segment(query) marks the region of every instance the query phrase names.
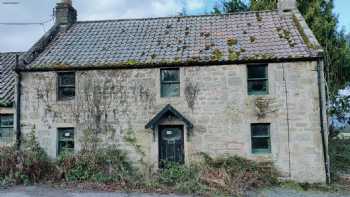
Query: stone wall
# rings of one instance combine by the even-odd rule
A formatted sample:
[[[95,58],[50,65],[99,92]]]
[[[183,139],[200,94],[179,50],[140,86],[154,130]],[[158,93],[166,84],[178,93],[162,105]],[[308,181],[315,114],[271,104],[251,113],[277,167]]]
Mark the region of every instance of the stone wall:
[[[181,92],[180,97],[170,98],[160,98],[160,68],[121,70],[76,71],[76,96],[74,101],[56,101],[56,72],[47,72],[23,73],[23,91],[21,107],[22,119],[22,133],[28,133],[34,128],[37,133],[40,143],[52,158],[57,156],[57,128],[66,127],[75,127],[75,135],[76,151],[82,146],[83,132],[92,128],[99,133],[99,139],[105,144],[117,144],[128,151],[131,159],[138,163],[142,163],[150,167],[156,167],[158,162],[157,139],[152,130],[145,129],[145,125],[166,105],[170,104],[194,124],[191,135],[186,135],[185,144],[185,159],[187,163],[196,158],[197,153],[205,152],[213,156],[228,154],[232,155],[236,154],[252,159],[273,161],[285,177],[304,182],[325,182],[325,176],[320,129],[319,96],[318,91],[316,62],[298,62],[294,63],[271,63],[268,68],[269,82],[269,95],[264,97],[270,104],[270,112],[264,117],[258,117],[256,109],[256,96],[247,96],[247,75],[246,65],[205,66],[197,67],[180,67]],[[271,138],[272,154],[251,154],[251,144],[250,123],[271,123]],[[132,135],[136,137],[139,148],[125,140],[127,135]],[[197,95],[189,94],[189,89],[196,90]]]

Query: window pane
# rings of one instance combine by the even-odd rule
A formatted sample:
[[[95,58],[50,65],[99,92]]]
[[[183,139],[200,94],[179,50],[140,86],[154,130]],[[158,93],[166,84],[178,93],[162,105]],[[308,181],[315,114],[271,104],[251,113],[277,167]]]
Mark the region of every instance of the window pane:
[[[249,95],[255,94],[257,95],[266,94],[268,93],[267,88],[267,80],[255,80],[251,81],[248,81],[248,91]]]
[[[270,137],[270,124],[251,124],[251,130],[252,152],[255,153],[267,153],[271,152]]]
[[[59,95],[60,93],[60,98],[71,98],[75,96],[75,88],[73,87],[63,87],[65,88],[60,88],[59,92],[60,91],[60,92]]]
[[[75,84],[75,74],[73,73],[60,73],[59,75],[59,79],[60,85],[64,86],[67,85],[74,86]]]
[[[74,129],[72,128],[59,128],[58,131],[58,154],[60,154],[63,152],[74,152]]]
[[[254,153],[254,149],[262,149],[269,150],[269,138],[267,137],[265,138],[252,138],[252,143],[253,151]]]
[[[265,65],[254,66],[256,65],[252,66],[248,66],[248,79],[255,78],[267,78],[267,66]]]
[[[7,137],[12,137],[13,133],[13,129],[11,128],[0,128],[0,138]]]
[[[169,84],[162,84],[161,87],[161,96],[164,97],[172,97],[179,96],[180,94],[180,84],[178,83],[173,83]]]
[[[0,118],[0,127],[13,127],[14,122],[13,118],[14,120],[14,116],[12,115],[1,115]]]
[[[269,136],[269,125],[267,124],[252,124],[251,127],[252,131],[252,135],[253,137],[262,136]]]
[[[179,69],[168,69],[166,70],[161,70],[161,81],[179,81]]]

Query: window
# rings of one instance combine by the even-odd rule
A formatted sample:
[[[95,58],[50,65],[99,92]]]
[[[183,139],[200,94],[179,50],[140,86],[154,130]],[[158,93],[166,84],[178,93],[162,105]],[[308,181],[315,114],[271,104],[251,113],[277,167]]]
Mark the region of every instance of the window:
[[[74,128],[59,128],[58,131],[58,155],[59,155],[64,152],[74,152]]]
[[[267,65],[248,65],[247,69],[248,75],[248,95],[263,95],[268,94],[268,74]]]
[[[14,116],[12,114],[8,114],[6,115],[0,115],[0,140],[3,141],[11,140],[13,136],[14,130]]]
[[[58,73],[58,100],[66,100],[74,98],[75,94],[75,73],[73,72],[65,72],[61,73]]]
[[[180,95],[180,82],[179,69],[177,68],[173,69],[161,69],[161,97],[175,97]]]
[[[271,152],[270,137],[270,124],[251,124],[251,133],[252,149],[252,153],[269,153]]]

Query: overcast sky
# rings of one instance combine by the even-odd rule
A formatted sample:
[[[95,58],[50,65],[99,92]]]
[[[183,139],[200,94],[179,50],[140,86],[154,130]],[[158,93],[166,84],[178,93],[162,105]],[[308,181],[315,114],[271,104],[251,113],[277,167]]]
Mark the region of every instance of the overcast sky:
[[[73,0],[73,4],[78,12],[78,20],[95,20],[106,19],[129,18],[172,16],[178,14],[185,5],[188,14],[202,14],[210,11],[213,5],[215,0]],[[0,23],[5,23],[42,22],[51,20],[51,22],[47,22],[43,25],[29,25],[25,26],[3,25],[0,24],[0,52],[17,51],[23,51],[27,50],[52,26],[53,12],[54,5],[60,0],[0,0]],[[336,11],[339,15],[341,26],[346,26],[347,30],[350,30],[350,13],[349,15],[350,4],[350,0],[335,0],[336,4]],[[18,2],[18,4],[12,4],[8,2]]]

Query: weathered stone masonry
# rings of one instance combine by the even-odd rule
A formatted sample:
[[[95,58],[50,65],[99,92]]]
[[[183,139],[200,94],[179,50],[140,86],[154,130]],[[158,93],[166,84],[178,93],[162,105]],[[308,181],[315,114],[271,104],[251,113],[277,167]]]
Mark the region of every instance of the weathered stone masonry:
[[[247,76],[246,65],[198,66],[180,68],[180,97],[168,98],[160,98],[160,68],[137,69],[76,71],[76,95],[75,100],[67,101],[57,101],[56,72],[33,72],[23,73],[22,84],[21,123],[22,133],[26,134],[34,128],[41,144],[52,158],[57,157],[57,128],[68,127],[75,127],[75,136],[76,152],[82,145],[83,132],[92,129],[99,132],[99,137],[104,144],[116,144],[128,151],[131,159],[138,163],[142,162],[150,166],[157,167],[158,160],[157,143],[157,136],[153,136],[153,131],[145,128],[146,123],[165,106],[169,103],[192,122],[194,126],[190,135],[185,135],[185,162],[189,163],[196,158],[196,153],[205,152],[213,156],[237,154],[252,159],[273,161],[286,178],[290,173],[292,179],[311,182],[325,182],[325,176],[320,129],[319,99],[316,62],[297,62],[293,63],[272,63],[268,65],[269,89],[269,95],[263,97],[270,101],[271,110],[263,117],[257,116],[256,103],[257,96],[247,96]],[[251,154],[251,148],[250,123],[271,123],[271,154]],[[137,150],[125,140],[125,135],[134,134],[141,150]],[[289,124],[287,118],[287,112],[289,117]]]

